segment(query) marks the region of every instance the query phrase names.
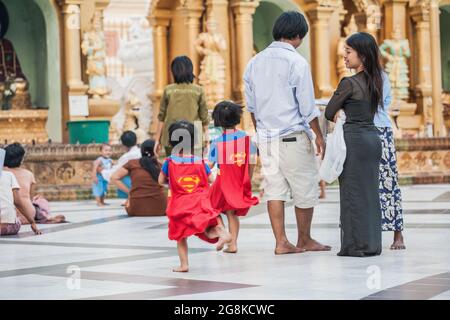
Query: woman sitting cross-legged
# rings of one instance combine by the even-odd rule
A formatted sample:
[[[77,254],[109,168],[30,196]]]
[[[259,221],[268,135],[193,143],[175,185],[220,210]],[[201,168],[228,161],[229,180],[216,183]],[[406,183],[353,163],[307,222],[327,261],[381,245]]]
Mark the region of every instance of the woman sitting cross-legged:
[[[161,216],[165,215],[167,203],[167,198],[164,192],[164,188],[158,184],[158,178],[161,168],[161,166],[157,160],[154,153],[155,141],[148,139],[142,143],[141,148],[142,157],[139,159],[130,160],[123,166],[116,171],[111,177],[111,182],[115,184],[119,189],[130,195],[126,203],[126,210],[129,216]],[[131,176],[131,189],[129,189],[121,180],[126,176]]]
[[[0,236],[13,235],[17,234],[21,227],[21,222],[16,212],[16,207],[22,212],[24,216],[31,225],[31,228],[35,234],[42,234],[37,227],[34,218],[35,212],[26,206],[19,192],[20,187],[14,175],[10,172],[3,170],[0,177]]]
[[[4,170],[12,173],[15,177],[20,188],[18,192],[23,204],[29,212],[34,212],[33,218],[37,223],[44,224],[62,223],[66,221],[65,216],[61,215],[51,216],[49,212],[49,205],[47,200],[40,195],[35,195],[34,188],[36,183],[34,175],[31,171],[21,167],[25,154],[25,149],[18,143],[9,144],[5,149],[5,155]],[[23,211],[19,208],[17,208],[18,210],[17,214],[22,224],[28,224],[29,220],[24,215]]]

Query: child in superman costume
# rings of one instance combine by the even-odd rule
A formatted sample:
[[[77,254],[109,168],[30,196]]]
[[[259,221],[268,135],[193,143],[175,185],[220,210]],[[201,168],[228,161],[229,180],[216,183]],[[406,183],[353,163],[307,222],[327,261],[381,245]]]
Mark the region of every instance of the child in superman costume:
[[[218,210],[212,207],[208,194],[209,190],[208,175],[212,172],[202,158],[193,155],[194,145],[194,125],[186,121],[177,121],[169,127],[169,142],[173,148],[172,155],[165,160],[158,180],[160,184],[169,183],[168,205],[166,212],[169,222],[168,236],[170,240],[176,240],[180,262],[180,266],[172,270],[176,272],[187,272],[189,268],[188,261],[188,254],[187,237],[195,235],[201,239],[211,243],[217,243],[217,250],[221,250],[225,244],[231,242],[231,237],[224,227]]]
[[[212,142],[209,155],[210,166],[218,164],[218,175],[210,190],[210,197],[213,207],[226,214],[228,221],[232,241],[224,251],[228,253],[237,253],[237,239],[239,231],[239,216],[245,216],[251,207],[259,203],[258,197],[252,196],[251,179],[256,159],[256,148],[252,143],[249,136],[243,131],[236,130],[236,125],[240,123],[242,114],[242,107],[230,101],[223,101],[216,105],[212,115],[214,120],[214,126],[223,128],[223,134]]]

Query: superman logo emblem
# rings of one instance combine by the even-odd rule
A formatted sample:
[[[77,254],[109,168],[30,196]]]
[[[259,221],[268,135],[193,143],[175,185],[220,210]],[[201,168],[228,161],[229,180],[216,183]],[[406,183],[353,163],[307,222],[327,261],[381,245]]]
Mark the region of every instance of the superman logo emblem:
[[[245,160],[246,156],[245,152],[239,152],[241,153],[232,154],[229,159],[231,160],[231,163],[235,164],[239,167],[241,167],[244,163],[245,165]]]
[[[177,179],[178,185],[182,187],[182,189],[188,193],[192,193],[198,186],[200,182],[200,177],[196,175],[190,175],[186,176],[183,176]]]

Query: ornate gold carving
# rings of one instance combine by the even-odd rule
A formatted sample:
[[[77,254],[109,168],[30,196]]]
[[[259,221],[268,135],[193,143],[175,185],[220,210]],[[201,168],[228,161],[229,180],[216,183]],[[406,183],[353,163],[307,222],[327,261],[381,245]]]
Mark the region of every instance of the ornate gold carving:
[[[197,51],[203,58],[200,65],[199,83],[204,87],[208,107],[213,108],[215,104],[224,99],[225,91],[225,62],[222,56],[222,52],[226,50],[227,46],[225,39],[222,34],[218,33],[217,28],[217,23],[214,16],[210,16],[207,21],[206,26],[206,32],[201,33],[196,40],[195,45]]]

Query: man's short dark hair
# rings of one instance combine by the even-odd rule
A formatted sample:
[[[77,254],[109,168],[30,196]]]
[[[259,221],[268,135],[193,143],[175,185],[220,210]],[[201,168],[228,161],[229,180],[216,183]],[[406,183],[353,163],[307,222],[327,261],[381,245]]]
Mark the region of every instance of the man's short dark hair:
[[[272,33],[274,40],[278,41],[282,39],[287,39],[291,40],[296,38],[298,35],[300,39],[303,39],[309,30],[307,22],[304,16],[300,12],[294,11],[290,11],[282,13],[275,22]]]
[[[239,124],[241,120],[242,112],[242,106],[238,105],[231,101],[220,101],[215,107],[212,114],[212,117],[214,121],[214,126],[219,127],[228,128],[232,128]]]
[[[173,75],[175,83],[179,84],[182,83],[192,83],[195,77],[193,73],[193,66],[192,62],[190,58],[186,56],[178,56],[172,61],[171,66],[172,75]]]
[[[5,151],[5,155],[4,166],[10,168],[16,168],[20,167],[21,164],[25,154],[25,150],[20,143],[14,143],[9,145],[4,149]]]
[[[137,143],[137,138],[136,134],[132,131],[126,131],[124,132],[123,132],[120,138],[122,144],[127,147],[130,148],[136,145]]]

